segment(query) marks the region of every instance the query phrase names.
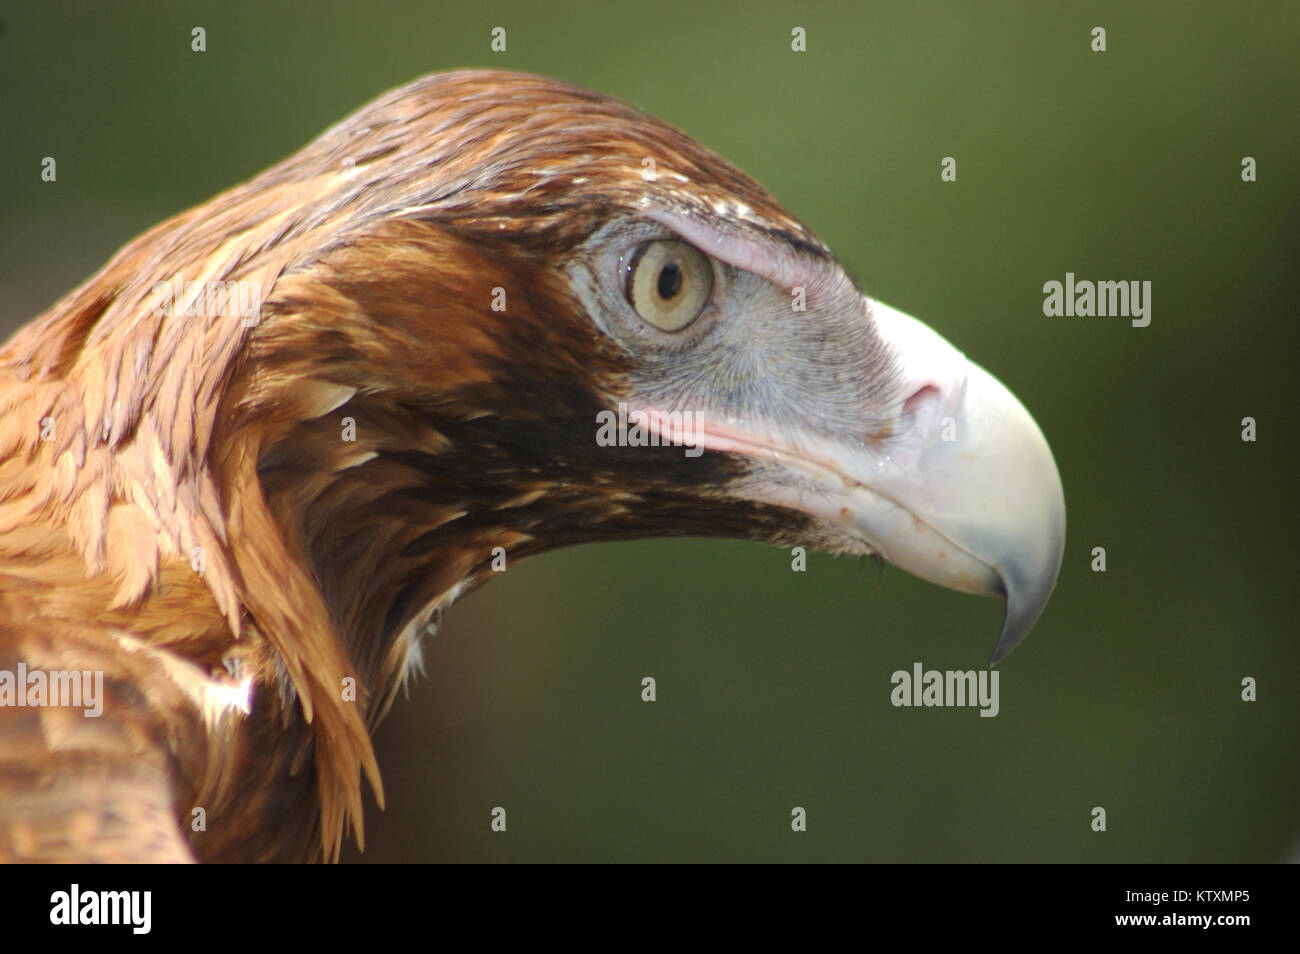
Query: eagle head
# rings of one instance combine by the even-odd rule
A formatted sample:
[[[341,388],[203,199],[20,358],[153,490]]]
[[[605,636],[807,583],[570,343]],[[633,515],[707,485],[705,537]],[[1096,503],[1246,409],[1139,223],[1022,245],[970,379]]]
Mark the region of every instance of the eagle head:
[[[859,292],[826,247],[758,184],[674,128],[604,96],[546,79],[495,71],[432,76],[390,95],[329,132],[289,167],[294,180],[333,176],[330,194],[314,198],[339,225],[318,227],[326,241],[281,276],[250,339],[252,362],[281,377],[286,363],[300,363],[290,387],[309,377],[355,390],[345,403],[298,427],[331,429],[349,413],[357,422],[356,445],[335,447],[357,485],[385,490],[364,508],[389,529],[370,534],[333,499],[294,502],[318,565],[336,562],[345,574],[383,562],[407,582],[385,624],[399,626],[461,581],[481,578],[497,545],[513,556],[573,542],[673,535],[737,537],[880,557],[945,587],[1001,597],[1007,609],[994,663],[1018,645],[1043,610],[1061,562],[1065,522],[1060,478],[1043,435],[1012,393],[925,325]],[[263,448],[260,475],[272,494],[312,481],[320,463],[292,454],[302,442],[287,433]],[[455,550],[456,570],[429,576],[430,561],[445,565]]]
[[[371,103],[268,172],[146,233],[4,349],[5,405],[61,421],[54,442],[8,442],[36,468],[6,492],[9,520],[27,493],[33,531],[80,558],[87,594],[69,620],[130,630],[140,647],[213,682],[243,674],[253,700],[238,713],[205,713],[203,757],[168,761],[179,814],[208,786],[207,801],[268,830],[280,851],[289,797],[236,798],[242,777],[285,780],[315,760],[321,805],[313,831],[335,853],[344,814],[357,815],[358,769],[374,770],[366,732],[387,707],[426,630],[455,598],[506,561],[571,543],[667,536],[731,537],[879,557],[939,585],[1003,599],[1006,618],[991,661],[1010,653],[1040,616],[1058,575],[1065,533],[1063,490],[1050,450],[1035,422],[1010,391],[926,325],[861,293],[825,245],[757,183],[674,128],[610,98],[548,79],[493,70],[430,75]],[[278,756],[272,741],[296,713],[311,724]],[[0,579],[17,558],[15,536],[0,555]],[[339,702],[339,685],[353,679],[359,691]]]

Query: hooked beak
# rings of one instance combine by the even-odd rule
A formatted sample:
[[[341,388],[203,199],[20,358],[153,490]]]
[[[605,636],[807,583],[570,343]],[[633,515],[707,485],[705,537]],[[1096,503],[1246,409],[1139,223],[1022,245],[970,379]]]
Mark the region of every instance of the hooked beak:
[[[960,591],[1002,597],[1005,607],[1004,624],[988,664],[995,665],[1021,642],[1038,619],[1054,587],[1062,559],[1065,534],[1065,505],[1060,478],[1048,444],[1032,417],[1008,389],[927,326],[905,314],[876,302],[870,308],[880,335],[893,350],[902,374],[902,400],[890,434],[849,447],[841,443],[800,440],[798,447],[718,424],[706,427],[698,439],[706,448],[743,453],[780,463],[804,476],[803,486],[771,482],[757,492],[763,500],[803,511],[836,525],[898,567],[927,580]]]
[[[854,494],[854,520],[890,562],[918,576],[947,587],[1003,597],[1005,608],[1003,629],[989,661],[991,666],[1007,656],[1025,637],[1039,617],[1055,585],[1063,555],[1065,532],[1065,504],[1060,477],[1048,444],[1032,417],[1011,391],[919,320],[876,302],[871,308],[880,333],[894,348],[904,376],[904,431],[897,447],[890,442],[884,456],[867,462],[874,474],[862,493]]]

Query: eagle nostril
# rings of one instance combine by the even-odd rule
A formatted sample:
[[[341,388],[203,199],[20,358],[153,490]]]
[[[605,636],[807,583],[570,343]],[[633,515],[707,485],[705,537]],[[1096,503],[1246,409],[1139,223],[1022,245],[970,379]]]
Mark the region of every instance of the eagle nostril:
[[[941,396],[940,388],[933,384],[927,383],[915,389],[904,401],[898,414],[874,425],[867,438],[868,444],[877,445],[896,436],[911,431],[919,425],[923,426],[930,418],[929,410],[936,406]]]
[[[903,404],[903,414],[912,415],[919,411],[926,404],[939,400],[939,388],[932,384],[925,384],[915,391]]]

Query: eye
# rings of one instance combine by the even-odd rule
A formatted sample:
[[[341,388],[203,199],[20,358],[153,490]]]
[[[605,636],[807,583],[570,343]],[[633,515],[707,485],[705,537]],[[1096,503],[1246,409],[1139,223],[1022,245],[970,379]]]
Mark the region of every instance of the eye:
[[[642,320],[665,332],[676,332],[691,324],[703,310],[709,299],[713,280],[713,273],[709,258],[692,246],[676,240],[660,240],[647,243],[637,249],[626,268],[625,296]]]

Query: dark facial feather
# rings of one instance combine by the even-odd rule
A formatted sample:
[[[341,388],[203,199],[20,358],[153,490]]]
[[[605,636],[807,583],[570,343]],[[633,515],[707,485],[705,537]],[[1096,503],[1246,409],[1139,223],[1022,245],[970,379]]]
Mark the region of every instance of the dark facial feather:
[[[629,397],[651,363],[604,330],[572,283],[574,255],[610,225],[659,215],[703,223],[719,238],[773,249],[781,275],[811,275],[833,292],[843,280],[825,247],[759,185],[670,126],[602,96],[542,78],[469,70],[429,77],[378,99],[257,178],[148,231],[0,350],[0,591],[0,620],[39,615],[56,631],[83,633],[103,653],[125,657],[114,633],[124,629],[222,692],[252,678],[252,708],[243,718],[177,718],[195,737],[165,739],[178,815],[203,799],[212,829],[243,836],[193,840],[202,857],[336,855],[348,822],[359,824],[361,774],[379,783],[367,732],[390,702],[418,628],[453,596],[481,580],[497,545],[516,557],[575,542],[666,535],[728,536],[841,548],[845,541],[790,511],[749,503],[733,490],[747,468],[727,454],[686,459],[680,448],[602,448],[594,442],[595,413]],[[185,316],[156,309],[156,284],[177,278],[254,286],[255,324],[231,314]],[[883,360],[860,341],[843,360],[858,373]],[[110,678],[127,685],[136,663],[109,662]],[[56,438],[41,441],[37,421],[56,420]],[[505,289],[506,310],[491,308],[496,289]],[[355,700],[339,690],[351,678],[359,683]],[[340,439],[349,418],[357,439]]]

